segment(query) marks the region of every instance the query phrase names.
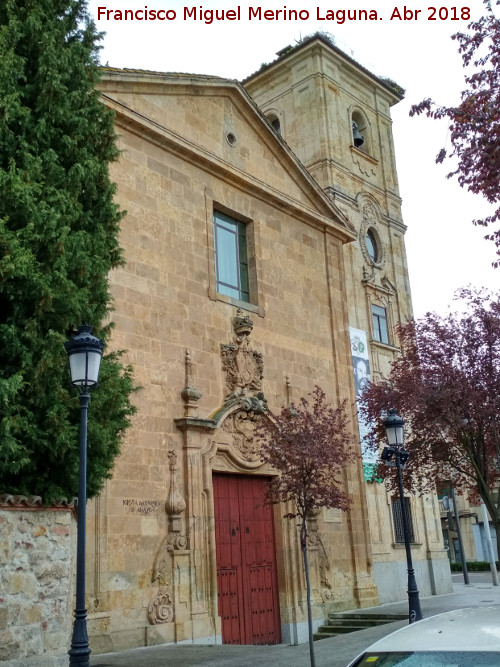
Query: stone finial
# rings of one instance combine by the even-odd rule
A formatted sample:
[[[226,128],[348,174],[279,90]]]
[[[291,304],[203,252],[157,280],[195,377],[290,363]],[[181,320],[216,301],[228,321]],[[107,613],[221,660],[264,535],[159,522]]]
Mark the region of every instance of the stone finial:
[[[289,375],[287,373],[285,381],[286,385],[287,406],[290,406],[292,402],[292,387]]]
[[[169,460],[169,470],[174,473],[177,469],[177,453],[173,450],[169,450],[167,455]]]
[[[197,410],[197,402],[203,394],[193,386],[192,379],[192,365],[191,356],[189,350],[186,350],[185,357],[185,380],[186,384],[184,388],[181,392],[181,396],[184,402],[184,416],[187,417],[196,416]]]
[[[233,319],[233,328],[235,332],[238,337],[243,336],[249,336],[253,329],[253,321],[249,315],[243,315],[242,311],[238,307],[236,316]]]
[[[177,465],[177,455],[175,451],[171,450],[168,453],[169,460],[170,480],[170,490],[165,504],[165,508],[169,521],[169,533],[180,533],[182,528],[181,521],[181,514],[186,510],[186,503],[184,499],[177,489],[177,474],[178,470]]]

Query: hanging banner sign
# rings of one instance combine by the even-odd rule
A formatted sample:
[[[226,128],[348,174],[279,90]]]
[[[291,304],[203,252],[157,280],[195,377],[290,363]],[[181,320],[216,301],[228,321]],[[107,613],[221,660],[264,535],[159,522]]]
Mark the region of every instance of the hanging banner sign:
[[[368,431],[369,431],[368,425],[362,418],[359,413],[359,402],[362,392],[370,381],[370,365],[368,353],[367,335],[366,331],[350,327],[350,341],[356,400],[356,405],[358,409],[358,425],[361,443],[362,457],[365,481],[374,481],[374,471],[377,461],[377,455],[366,445]]]

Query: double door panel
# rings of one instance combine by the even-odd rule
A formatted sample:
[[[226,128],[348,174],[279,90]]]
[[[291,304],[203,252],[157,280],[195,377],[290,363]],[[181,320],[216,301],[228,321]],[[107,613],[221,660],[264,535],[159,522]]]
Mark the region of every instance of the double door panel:
[[[281,636],[276,569],[273,515],[271,507],[264,504],[266,478],[218,474],[213,476],[217,563],[218,605],[222,623],[223,644],[275,644],[281,642]]]

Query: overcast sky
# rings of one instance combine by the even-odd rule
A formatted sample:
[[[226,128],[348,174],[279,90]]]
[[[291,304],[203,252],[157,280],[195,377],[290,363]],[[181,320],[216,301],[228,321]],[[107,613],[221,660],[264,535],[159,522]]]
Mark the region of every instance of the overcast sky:
[[[435,157],[441,147],[449,146],[447,124],[424,118],[409,118],[410,106],[428,96],[443,104],[456,104],[464,87],[461,60],[451,34],[466,29],[468,7],[472,20],[478,20],[484,6],[480,0],[467,0],[463,3],[437,0],[434,11],[425,4],[398,4],[391,0],[356,1],[348,0],[271,2],[267,0],[210,0],[198,4],[173,0],[90,0],[89,7],[99,30],[105,32],[101,61],[115,67],[128,67],[161,71],[211,74],[241,80],[275,58],[277,51],[318,30],[334,35],[337,46],[375,74],[390,77],[406,89],[405,100],[392,108],[393,128],[404,221],[408,228],[406,241],[415,316],[420,316],[430,309],[445,314],[457,288],[471,284],[497,290],[500,285],[500,270],[490,267],[496,256],[493,243],[483,240],[485,229],[472,227],[471,220],[491,210],[481,198],[461,190],[456,181],[445,179],[452,164],[435,165]],[[174,20],[113,20],[116,10],[144,11],[165,9]],[[251,6],[255,15],[259,10],[300,10],[305,20],[284,20],[283,13],[273,20],[248,19]],[[367,9],[376,20],[338,20],[327,20],[327,12]],[[206,22],[206,10],[235,10],[240,7],[240,20]],[[413,13],[407,20],[398,20],[395,7],[403,17],[405,7]],[[196,20],[183,17],[185,6],[190,13],[196,7]]]

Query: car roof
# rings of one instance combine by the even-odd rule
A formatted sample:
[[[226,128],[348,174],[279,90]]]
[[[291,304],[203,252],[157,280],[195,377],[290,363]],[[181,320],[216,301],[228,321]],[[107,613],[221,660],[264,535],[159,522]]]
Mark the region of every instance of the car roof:
[[[409,651],[479,650],[484,651],[500,651],[500,605],[466,608],[444,613],[421,620],[398,630],[371,645],[366,652]]]

